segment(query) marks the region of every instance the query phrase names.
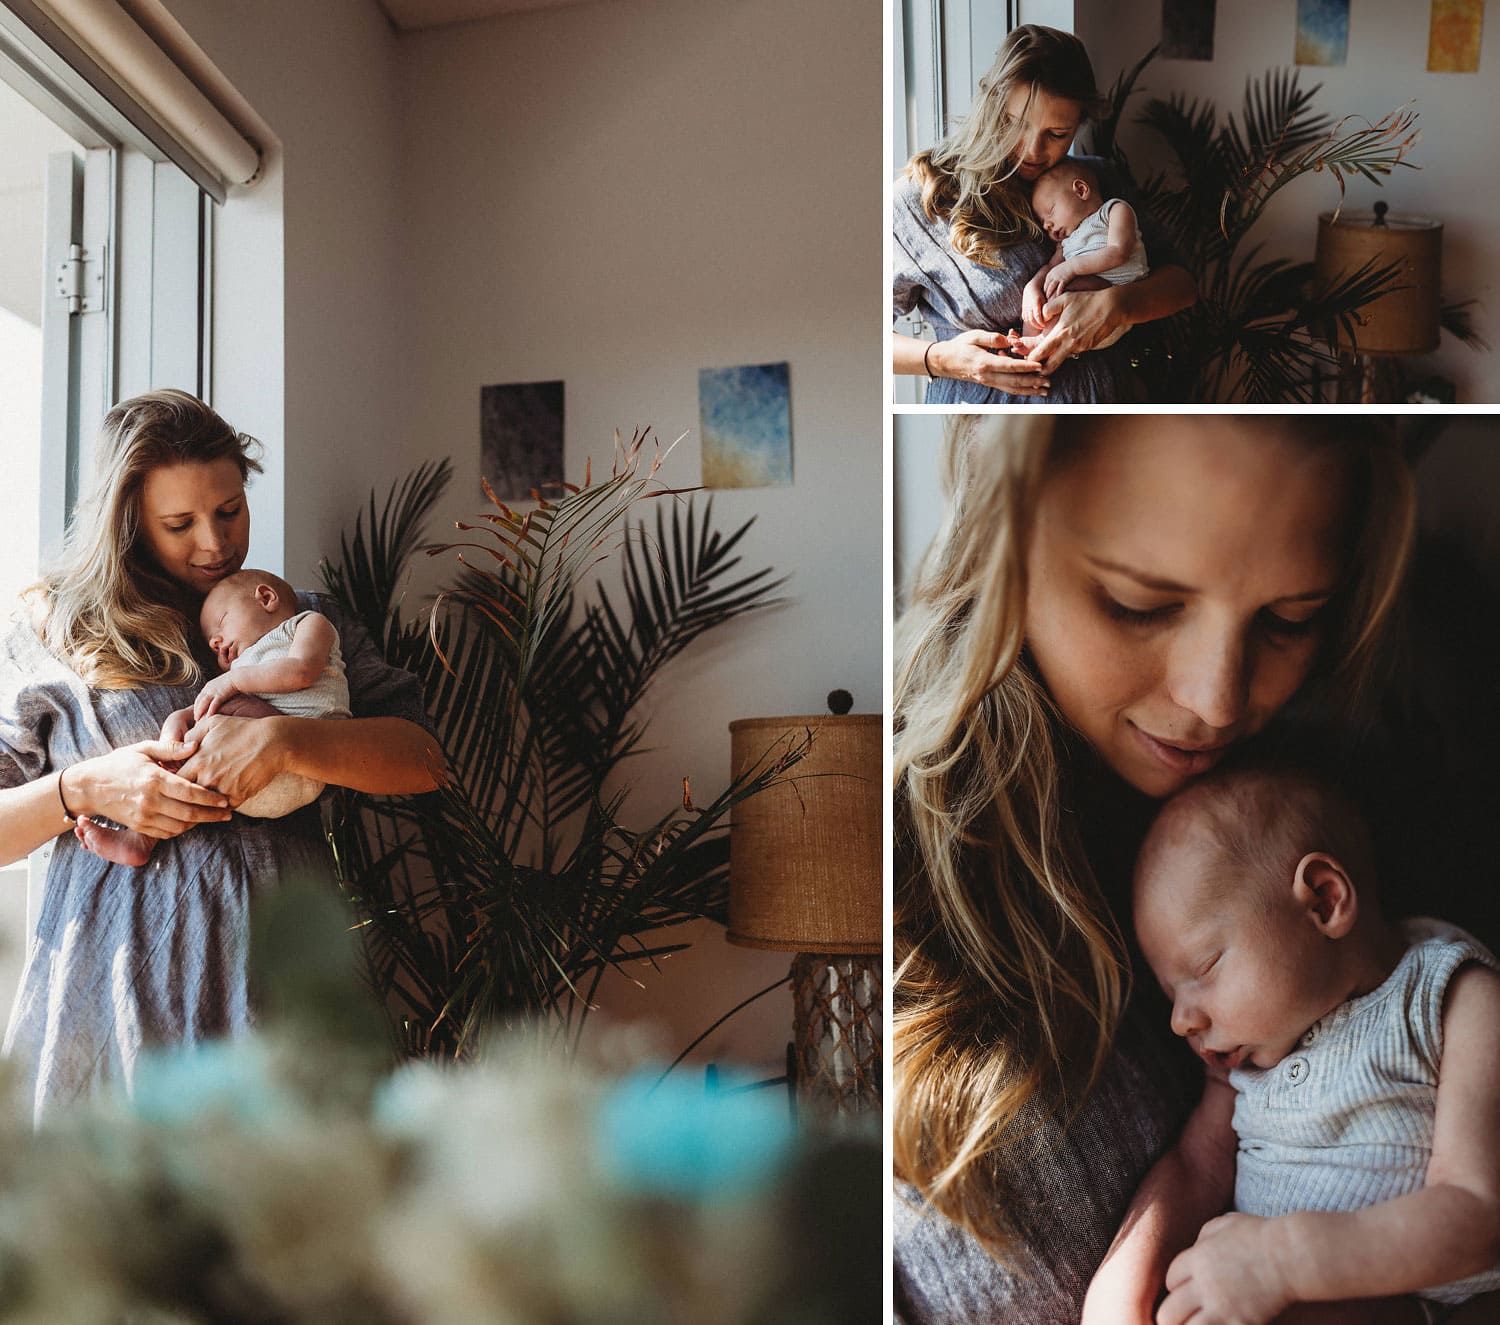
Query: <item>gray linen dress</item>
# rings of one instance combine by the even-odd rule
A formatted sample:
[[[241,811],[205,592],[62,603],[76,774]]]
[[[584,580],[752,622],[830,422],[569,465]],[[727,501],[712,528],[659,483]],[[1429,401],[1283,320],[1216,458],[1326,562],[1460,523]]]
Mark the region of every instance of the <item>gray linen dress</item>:
[[[247,989],[248,913],[255,896],[289,878],[333,880],[333,869],[316,802],[280,820],[234,817],[227,822],[203,824],[155,847],[149,864],[138,868],[112,864],[82,849],[70,833],[56,838],[35,935],[31,940],[3,1049],[39,1122],[45,1113],[110,1084],[131,1088],[137,1055],[151,1044],[189,1044],[245,1031],[255,1020]],[[92,690],[43,645],[28,621],[17,619],[0,642],[0,788],[21,785],[46,773],[142,740],[155,739],[167,714],[194,701],[197,687],[155,686],[132,690]],[[354,717],[394,716],[428,726],[416,677],[388,666],[365,630],[329,601],[299,593],[300,606],[329,615],[341,635]]]
[[[1005,250],[1003,266],[989,267],[960,256],[949,244],[947,221],[930,221],[921,205],[919,188],[905,177],[896,183],[893,200],[893,313],[899,318],[917,309],[942,341],[971,330],[1001,330],[1020,327],[1023,287],[1050,258],[1056,246],[1046,239],[1019,243]],[[1113,346],[1065,361],[1050,375],[1050,394],[1044,398],[1011,395],[975,383],[949,378],[932,379],[925,398],[927,404],[1054,404],[1110,402],[1129,397],[1134,389],[1129,366],[1130,343],[1142,333],[1138,326]],[[1185,262],[1161,225],[1148,212],[1136,193],[1105,158],[1077,157],[1098,171],[1104,196],[1124,198],[1135,211],[1151,269]]]

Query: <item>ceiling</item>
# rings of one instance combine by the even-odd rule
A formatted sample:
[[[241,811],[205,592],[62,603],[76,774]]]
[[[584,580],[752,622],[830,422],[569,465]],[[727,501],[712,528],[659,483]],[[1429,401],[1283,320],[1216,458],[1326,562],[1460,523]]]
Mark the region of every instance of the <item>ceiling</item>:
[[[528,11],[583,3],[587,0],[376,0],[394,25],[404,32]]]

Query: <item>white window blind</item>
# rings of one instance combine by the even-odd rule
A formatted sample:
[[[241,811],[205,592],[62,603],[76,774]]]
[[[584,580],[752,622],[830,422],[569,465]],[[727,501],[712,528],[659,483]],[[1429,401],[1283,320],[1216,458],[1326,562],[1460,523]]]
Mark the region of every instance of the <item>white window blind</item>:
[[[216,200],[223,201],[229,186],[250,183],[261,168],[261,150],[251,135],[252,121],[242,100],[157,0],[0,0],[28,34],[35,54],[38,44],[75,72],[125,116],[155,146]]]

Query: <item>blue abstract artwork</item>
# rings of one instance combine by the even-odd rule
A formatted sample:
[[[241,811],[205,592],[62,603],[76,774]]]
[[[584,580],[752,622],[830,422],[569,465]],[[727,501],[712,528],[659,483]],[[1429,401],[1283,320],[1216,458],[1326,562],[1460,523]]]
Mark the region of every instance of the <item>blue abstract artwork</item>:
[[[1349,23],[1349,0],[1298,0],[1295,63],[1299,65],[1328,66],[1346,65],[1347,58]]]
[[[699,383],[703,486],[710,488],[786,486],[792,483],[791,435],[788,362],[699,370]]]

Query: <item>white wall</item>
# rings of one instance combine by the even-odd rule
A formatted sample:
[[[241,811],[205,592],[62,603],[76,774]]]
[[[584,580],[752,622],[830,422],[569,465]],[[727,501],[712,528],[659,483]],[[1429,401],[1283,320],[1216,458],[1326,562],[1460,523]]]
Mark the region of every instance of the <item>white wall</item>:
[[[214,399],[232,423],[263,438],[279,466],[251,495],[258,532],[282,516],[285,530],[285,573],[298,584],[315,585],[317,559],[337,545],[338,534],[372,484],[384,486],[407,465],[397,424],[402,350],[396,284],[402,253],[397,234],[399,109],[395,99],[396,38],[374,0],[259,0],[251,6],[231,0],[168,0],[172,13],[277,134],[267,180],[235,194],[219,221]]]
[[[1302,87],[1323,86],[1315,104],[1335,118],[1355,114],[1373,121],[1410,100],[1418,112],[1422,138],[1411,158],[1421,170],[1398,170],[1381,188],[1356,177],[1349,184],[1346,207],[1363,212],[1383,198],[1394,212],[1435,216],[1445,223],[1442,255],[1445,299],[1477,297],[1480,329],[1492,343],[1500,342],[1500,253],[1493,244],[1493,217],[1500,204],[1500,177],[1492,168],[1490,146],[1500,125],[1500,103],[1494,95],[1500,40],[1493,21],[1486,26],[1478,74],[1427,73],[1429,5],[1399,0],[1362,0],[1351,12],[1347,65],[1300,69]],[[1157,59],[1139,82],[1152,95],[1164,97],[1175,91],[1210,100],[1223,112],[1240,108],[1246,79],[1293,62],[1296,0],[1245,4],[1219,0],[1213,62]],[[1078,0],[1075,29],[1087,45],[1100,83],[1105,87],[1160,39],[1159,0]],[[1317,213],[1337,206],[1337,186],[1323,173],[1294,181],[1272,204],[1253,238],[1266,241],[1265,256],[1312,257]],[[1500,351],[1472,351],[1445,333],[1439,351],[1423,358],[1421,371],[1453,379],[1461,402],[1500,401]],[[1130,124],[1145,99],[1133,100],[1122,139],[1139,174],[1159,163],[1146,146],[1156,139]]]
[[[729,628],[679,661],[656,696],[650,754],[633,766],[630,821],[649,822],[673,803],[687,774],[700,801],[728,781],[728,721],[741,715],[815,713],[835,685],[851,689],[862,712],[880,707],[881,28],[879,8],[853,0],[807,6],[788,0],[615,0],[394,37],[371,0],[236,5],[226,0],[175,0],[172,11],[274,129],[284,148],[285,498],[288,574],[305,583],[367,493],[428,457],[452,454],[458,475],[444,517],[478,513],[478,404],[481,385],[562,377],[567,383],[567,470],[581,478],[585,456],[607,466],[614,429],[650,423],[666,441],[691,431],[662,474],[675,487],[699,481],[697,369],[784,359],[790,361],[795,485],[718,494],[715,518],[725,528],[757,515],[744,557],[793,574],[785,608]],[[732,949],[707,925],[645,993],[622,981],[604,1000],[609,1015],[662,1019],[674,1051],[721,1013],[786,970],[787,958]],[[732,1022],[703,1051],[773,1069],[789,1032],[790,1002],[777,997]],[[241,327],[235,356],[217,356],[216,382],[256,352]],[[240,398],[254,408],[243,362]]]
[[[689,431],[662,474],[673,487],[699,482],[698,368],[789,360],[795,481],[792,487],[718,492],[714,518],[726,530],[754,514],[745,562],[792,573],[788,605],[760,619],[734,624],[681,660],[655,695],[649,754],[632,766],[629,822],[649,822],[679,799],[685,774],[700,801],[728,781],[728,721],[744,715],[821,713],[829,689],[850,688],[861,712],[880,708],[880,375],[881,37],[879,9],[860,0],[742,0],[705,6],[691,0],[616,0],[413,34],[401,40],[405,431],[418,451],[453,453],[457,475],[448,509],[454,517],[478,511],[478,389],[488,383],[566,379],[566,467],[573,478],[609,462],[613,433],[649,423],[665,441]],[[678,1047],[745,996],[785,973],[788,958],[729,947],[716,927],[699,926],[693,949],[670,959],[668,979],[642,973],[648,991],[617,981],[603,999],[611,1015],[661,1017]],[[704,1049],[774,1067],[788,1032],[790,1002],[780,994],[732,1022]]]

